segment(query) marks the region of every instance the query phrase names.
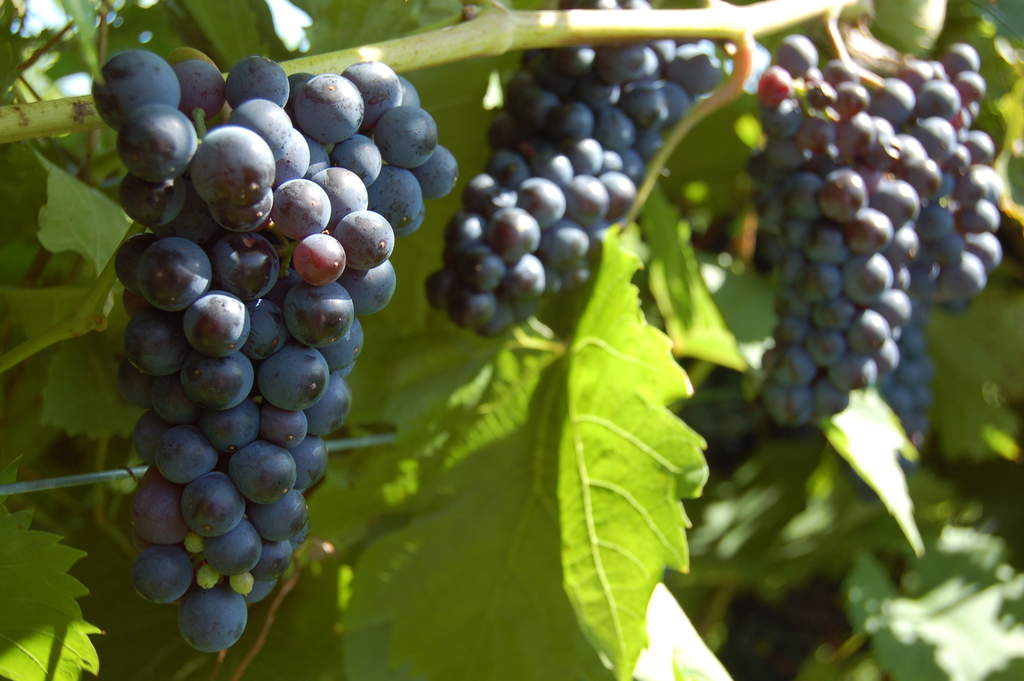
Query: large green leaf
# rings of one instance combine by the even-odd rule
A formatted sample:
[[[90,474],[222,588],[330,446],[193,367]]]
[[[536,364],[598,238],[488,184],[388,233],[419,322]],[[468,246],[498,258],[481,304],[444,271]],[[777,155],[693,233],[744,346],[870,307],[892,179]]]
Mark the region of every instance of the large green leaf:
[[[98,273],[102,269],[116,249],[130,222],[118,205],[96,189],[90,187],[50,162],[40,157],[42,163],[48,172],[47,187],[47,204],[40,210],[38,238],[44,247],[51,252],[72,251],[84,257]]]
[[[916,458],[916,453],[904,434],[897,418],[877,392],[872,390],[851,392],[849,407],[823,424],[824,431],[834,449],[847,460],[861,478],[874,490],[898,523],[915,553],[923,553],[923,543],[913,515],[913,505],[899,460],[900,455]]]
[[[688,382],[682,369],[670,358],[665,336],[645,322],[638,308],[637,290],[629,283],[638,265],[633,258],[617,253],[617,241],[611,240],[607,247],[611,254],[604,262],[565,359],[553,369],[565,374],[557,379],[557,393],[537,416],[538,423],[559,423],[561,432],[552,432],[542,446],[550,447],[557,443],[560,453],[558,491],[567,591],[587,632],[612,660],[621,678],[626,679],[646,641],[642,615],[665,566],[684,570],[688,564],[683,528],[686,521],[678,498],[698,495],[708,473],[702,457],[703,440],[663,406],[684,398]]]
[[[61,544],[56,535],[28,529],[31,513],[19,512],[0,516],[0,675],[16,681],[74,681],[80,678],[82,670],[97,674],[99,666],[98,657],[89,636],[100,631],[84,621],[77,599],[87,594],[87,589],[67,572],[84,554]]]
[[[685,566],[684,516],[678,498],[696,493],[706,477],[700,438],[672,416],[663,405],[684,395],[685,377],[670,356],[666,339],[641,321],[636,290],[628,283],[638,264],[611,241],[575,333],[565,344],[527,347],[512,342],[469,384],[451,410],[418,431],[406,431],[396,447],[414,467],[433,467],[428,490],[416,489],[426,500],[407,524],[375,541],[357,564],[351,613],[347,615],[346,666],[354,679],[373,678],[374,668],[384,675],[379,636],[390,637],[388,667],[428,679],[475,678],[501,679],[605,678],[593,645],[616,667],[620,678],[628,678],[646,640],[645,617],[648,601],[666,565]],[[393,454],[391,473],[401,477],[400,457]],[[439,643],[460,640],[457,652]],[[389,491],[402,496],[401,483]]]
[[[647,624],[649,644],[641,656],[634,674],[636,681],[732,681],[731,677],[701,638],[673,595],[663,584],[659,584],[652,595],[647,612]]]
[[[739,352],[736,339],[726,325],[701,276],[700,267],[691,243],[689,225],[679,220],[678,210],[668,202],[660,192],[654,192],[646,204],[641,222],[646,242],[650,246],[649,285],[674,346],[676,355],[696,357],[741,371],[746,368],[746,362]]]
[[[967,528],[946,527],[926,555],[911,566],[911,572],[903,579],[903,593],[893,585],[884,566],[873,555],[862,555],[846,582],[847,607],[856,629],[871,636],[872,648],[879,662],[898,681],[919,681],[923,679],[947,679],[951,681],[1010,681],[1024,677],[1024,576],[1007,564],[1002,540]]]

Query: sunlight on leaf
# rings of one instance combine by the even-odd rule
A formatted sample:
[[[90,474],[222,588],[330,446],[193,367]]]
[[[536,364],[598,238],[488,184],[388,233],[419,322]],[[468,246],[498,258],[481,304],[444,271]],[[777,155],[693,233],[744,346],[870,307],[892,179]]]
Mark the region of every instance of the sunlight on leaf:
[[[904,434],[897,418],[875,390],[852,392],[849,407],[823,424],[823,429],[829,441],[838,453],[847,460],[857,473],[877,494],[899,525],[915,553],[920,555],[923,551],[923,543],[913,515],[913,503],[910,497],[904,473],[898,460],[901,455],[916,459],[916,452]]]

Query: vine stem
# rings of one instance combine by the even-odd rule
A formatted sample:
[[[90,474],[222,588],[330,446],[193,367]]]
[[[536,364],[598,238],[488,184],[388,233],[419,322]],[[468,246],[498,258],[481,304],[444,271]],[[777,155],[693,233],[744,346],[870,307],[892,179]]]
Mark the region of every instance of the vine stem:
[[[135,466],[87,473],[4,484],[0,484],[0,498],[11,495],[105,483],[130,477],[136,480],[145,474],[149,467],[148,465]],[[389,433],[369,436],[329,440],[324,443],[329,454],[331,453],[394,443],[396,439],[396,434]]]
[[[108,299],[115,277],[114,256],[112,255],[77,309],[68,317],[41,334],[28,339],[0,355],[0,374],[44,349],[57,343],[105,328],[109,308]],[[134,222],[125,235],[126,239],[142,231],[144,227]]]
[[[659,176],[675,149],[696,125],[712,113],[728,104],[742,94],[744,84],[753,72],[754,49],[755,43],[753,35],[749,33],[736,42],[737,51],[733,58],[733,71],[728,80],[707,97],[696,103],[685,116],[669,130],[656,154],[651,159],[643,182],[637,191],[637,195],[628,214],[623,218],[620,224],[625,227],[635,221],[638,213],[655,187]]]
[[[339,72],[352,63],[368,60],[384,61],[397,71],[408,71],[480,57],[494,56],[523,49],[669,38],[713,38],[739,42],[746,37],[772,33],[829,13],[835,13],[856,5],[859,0],[769,0],[740,7],[719,1],[705,9],[609,11],[605,10],[515,11],[499,7],[486,7],[474,18],[458,24],[383,42],[285,61],[282,65],[286,72]],[[0,107],[0,143],[86,130],[101,126],[101,120],[89,95]]]

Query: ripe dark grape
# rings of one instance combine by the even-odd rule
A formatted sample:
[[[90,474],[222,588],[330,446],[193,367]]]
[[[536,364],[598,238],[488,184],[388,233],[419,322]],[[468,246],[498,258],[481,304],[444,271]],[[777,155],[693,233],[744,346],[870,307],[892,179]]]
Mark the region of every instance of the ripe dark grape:
[[[285,235],[293,239],[301,239],[308,235],[320,232],[326,229],[331,220],[332,208],[331,199],[320,185],[312,181],[304,179],[296,179],[284,183],[275,190],[271,216],[276,227]]]
[[[285,298],[283,309],[286,326],[293,337],[304,344],[315,347],[331,344],[340,339],[348,330],[356,313],[353,298],[346,289],[336,283],[329,283],[322,286],[312,286],[303,282],[294,286]]]
[[[226,292],[212,291],[201,296],[184,312],[183,325],[186,337],[194,349],[205,355],[212,357],[222,357],[240,349],[247,339],[250,329],[250,320],[245,304],[238,298]]]
[[[209,409],[228,409],[241,403],[249,394],[253,385],[254,377],[252,364],[248,358],[240,352],[233,352],[222,357],[209,357],[193,352],[186,358],[181,371],[181,382],[188,397],[202,407]]]
[[[176,545],[157,545],[146,548],[135,559],[133,565],[133,580],[136,591],[146,600],[156,603],[171,603],[182,597],[192,583],[193,567],[187,553]]]
[[[257,384],[260,392],[269,403],[279,408],[289,410],[301,410],[313,405],[323,395],[329,380],[329,370],[323,356],[315,349],[296,344],[289,344],[260,364],[257,373]]]
[[[148,247],[158,241],[158,237],[152,234],[137,234],[128,239],[118,247],[115,258],[115,271],[119,281],[130,291],[141,295],[141,289],[139,281],[139,264],[143,254]]]
[[[264,541],[262,545],[260,560],[250,571],[257,580],[268,580],[276,578],[285,572],[290,564],[294,548],[288,539],[277,541]]]
[[[240,351],[251,359],[258,360],[267,358],[287,343],[289,337],[282,312],[278,306],[269,299],[264,298],[247,303],[251,323],[249,336]]]
[[[382,159],[380,151],[371,138],[358,134],[334,146],[330,153],[330,160],[333,165],[346,169],[356,174],[366,187],[373,184],[380,173],[382,166]]]
[[[200,411],[198,406],[190,400],[185,394],[179,377],[175,374],[153,378],[150,395],[154,410],[161,419],[168,423],[178,425],[194,423],[198,419]]]
[[[153,411],[146,411],[137,421],[133,429],[132,438],[133,447],[138,455],[146,464],[153,465],[158,451],[163,433],[171,426],[165,422]]]
[[[209,248],[215,285],[245,301],[257,299],[267,294],[278,278],[280,264],[276,251],[267,239],[258,234],[225,234]]]
[[[283,153],[290,140],[294,129],[288,115],[282,107],[266,99],[250,99],[240,104],[232,111],[227,123],[250,129],[261,137],[267,144],[276,157]]]
[[[225,84],[225,95],[228,102],[232,107],[237,107],[245,101],[256,99],[268,100],[279,106],[284,106],[289,97],[290,88],[288,78],[283,69],[274,61],[262,56],[249,56],[236,63],[229,72]]]
[[[209,442],[219,451],[232,453],[256,439],[261,426],[260,408],[251,400],[245,400],[234,407],[224,410],[207,410],[200,415],[198,423],[200,429]]]
[[[270,504],[283,497],[294,484],[296,475],[295,463],[288,451],[274,444],[261,440],[257,440],[242,448],[231,456],[228,469],[230,477],[244,497],[250,501],[262,504]]]
[[[323,439],[311,435],[304,438],[289,450],[295,462],[296,472],[296,479],[293,488],[299,491],[304,491],[321,480],[326,472],[327,464],[327,451]]]
[[[280,541],[292,538],[299,532],[307,521],[308,515],[305,499],[299,491],[291,490],[275,502],[268,504],[251,503],[246,506],[250,521],[266,541]]]
[[[307,420],[307,432],[311,435],[328,435],[342,426],[346,422],[351,405],[352,393],[347,383],[339,372],[333,372],[330,377],[327,389],[321,398],[313,405],[304,410]]]
[[[153,544],[172,545],[183,541],[188,530],[183,516],[182,497],[182,488],[164,479],[155,468],[151,468],[143,477],[139,488],[132,500],[132,524],[138,536],[145,541]]]
[[[413,174],[419,182],[423,197],[427,199],[436,199],[447,195],[452,191],[458,178],[459,169],[457,159],[446,147],[438,144],[426,162],[412,169]]]
[[[368,205],[368,195],[366,187],[356,174],[343,168],[335,168],[331,167],[318,173],[311,179],[323,189],[328,197],[331,207],[331,215],[329,225],[333,227],[341,219],[353,212],[365,210]]]
[[[188,484],[181,493],[181,511],[186,523],[191,530],[204,537],[215,537],[226,533],[232,529],[241,521],[245,508],[244,502],[235,485],[226,474],[218,472],[211,472],[197,478]]]
[[[364,315],[373,314],[386,306],[395,292],[397,281],[394,268],[389,259],[381,264],[368,270],[360,270],[353,268],[346,269],[339,281],[351,297],[356,315]]]
[[[129,173],[122,181],[119,190],[119,200],[125,212],[133,219],[147,226],[162,226],[173,220],[182,211],[187,193],[185,183],[170,179],[157,182],[149,182]]]
[[[247,623],[247,611],[245,598],[224,585],[219,585],[210,589],[192,588],[181,600],[181,605],[178,611],[178,622],[180,635],[194,648],[202,652],[215,652],[223,650],[235,644],[243,633]]]
[[[151,309],[141,311],[132,317],[124,332],[124,347],[127,359],[142,373],[154,376],[162,376],[176,373],[181,368],[190,349],[181,327],[181,323],[177,316]]]
[[[175,71],[162,59],[153,53],[143,50],[127,50],[114,55],[103,65],[99,77],[93,83],[92,92],[97,111],[106,123],[115,129],[119,128],[131,113],[144,106],[156,104],[177,108],[181,100],[181,91]]]
[[[364,210],[350,213],[339,220],[333,228],[332,234],[342,247],[349,265],[357,269],[366,270],[381,264],[390,257],[394,247],[395,236],[391,226],[383,216],[373,211]]]
[[[203,143],[196,152],[190,167],[192,181],[199,195],[208,202],[247,205],[259,200],[272,184],[276,173],[276,166],[272,150],[259,135],[246,128],[229,125],[215,128],[204,137]]]
[[[259,437],[268,442],[289,449],[296,447],[306,436],[308,432],[308,424],[305,412],[281,409],[266,402],[259,410]]]
[[[186,484],[206,473],[211,472],[218,462],[218,453],[197,427],[190,425],[179,425],[169,429],[162,435],[160,447],[156,457],[156,464],[162,475],[169,481],[180,484]]]
[[[191,118],[196,110],[200,110],[208,120],[220,112],[226,102],[225,93],[225,81],[218,69],[212,64],[201,59],[189,59],[176,63],[172,66],[180,87],[180,100],[178,109]]]
[[[374,129],[374,141],[377,145],[384,161],[403,168],[414,168],[423,164],[428,160],[438,143],[437,125],[431,115],[421,107],[399,106],[386,111],[378,120]]]
[[[260,560],[263,541],[255,529],[247,520],[242,519],[235,527],[225,534],[205,539],[203,546],[203,556],[210,565],[221,574],[229,576],[249,572]]]
[[[419,182],[414,174],[406,169],[393,166],[384,166],[377,179],[368,189],[369,209],[381,214],[389,223],[398,237],[406,236],[417,230],[422,224],[424,217],[423,193]]]
[[[321,74],[307,81],[294,96],[294,109],[296,121],[303,132],[319,142],[326,144],[340,143],[350,137],[360,129],[364,115],[364,101],[359,91],[352,82],[340,75],[330,74]]]

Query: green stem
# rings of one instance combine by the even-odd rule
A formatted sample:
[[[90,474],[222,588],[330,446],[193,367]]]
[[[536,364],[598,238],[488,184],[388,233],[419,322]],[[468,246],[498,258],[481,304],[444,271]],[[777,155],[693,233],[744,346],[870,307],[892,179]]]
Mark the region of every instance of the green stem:
[[[720,2],[709,8],[686,10],[629,10],[512,11],[497,7],[484,8],[475,18],[458,24],[379,43],[281,62],[286,72],[340,72],[351,63],[367,60],[382,60],[398,71],[408,71],[475,58],[493,56],[524,49],[667,38],[714,38],[738,42],[748,35],[756,36],[775,32],[814,18],[854,6],[860,0],[769,0],[752,5],[735,6]],[[102,125],[90,96],[83,96],[0,107],[0,143],[86,130]]]
[[[106,265],[95,281],[78,310],[40,335],[28,339],[0,355],[0,374],[54,344],[105,328],[108,311],[108,298],[115,279],[114,255],[111,256]],[[136,223],[126,232],[125,239],[141,231],[144,228]]]

